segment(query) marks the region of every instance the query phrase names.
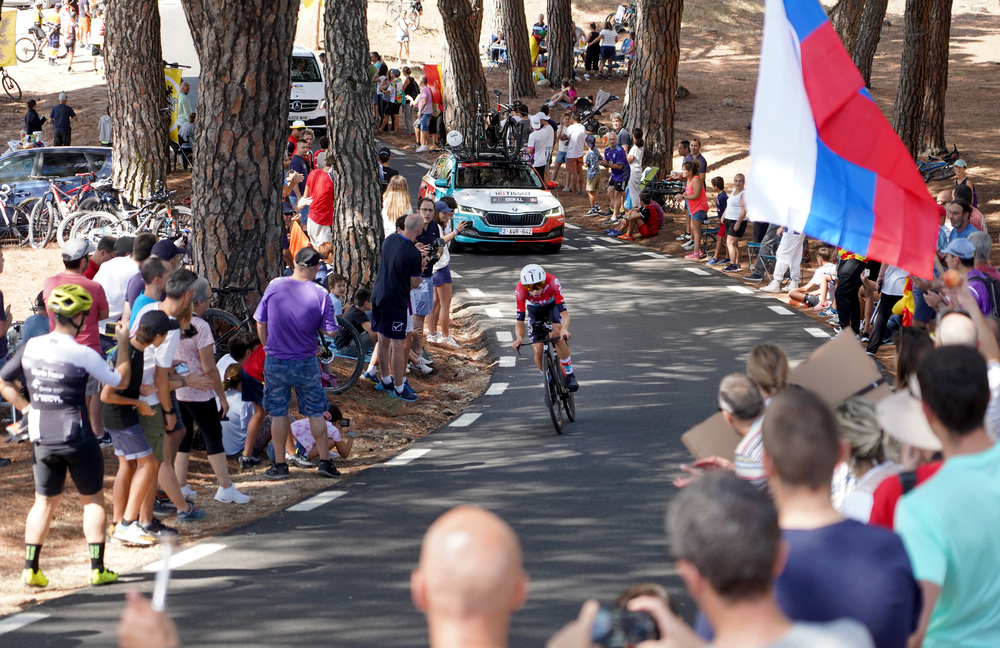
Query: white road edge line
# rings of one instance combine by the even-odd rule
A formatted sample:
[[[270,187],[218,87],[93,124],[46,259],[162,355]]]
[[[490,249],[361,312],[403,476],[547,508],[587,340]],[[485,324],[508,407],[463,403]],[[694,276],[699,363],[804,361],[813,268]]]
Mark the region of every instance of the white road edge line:
[[[812,327],[808,327],[804,330],[814,337],[821,338],[827,338],[831,337],[829,333],[821,328]]]
[[[780,315],[790,315],[794,313],[785,307],[776,305],[771,305],[773,306],[768,306],[769,309],[776,313]]]
[[[569,229],[573,229],[576,230],[580,229],[580,226],[570,223],[565,223],[565,227]]]
[[[563,249],[572,250],[577,250],[580,249],[574,246],[570,245],[569,245],[564,243],[562,246]]]
[[[431,449],[427,448],[413,448],[402,453],[382,464],[384,466],[396,466],[405,465],[429,453]]]
[[[516,363],[516,356],[503,356],[499,358],[499,367],[514,367]]]
[[[483,415],[480,413],[465,413],[453,421],[448,425],[451,427],[467,427]]]
[[[504,382],[492,383],[485,393],[488,396],[495,396],[500,395],[506,390],[509,385],[509,383]]]
[[[339,490],[322,492],[314,496],[285,509],[288,512],[302,512],[311,511],[317,508],[347,494],[349,491]]]
[[[509,331],[497,331],[496,334],[497,340],[500,342],[513,342],[513,334]]]
[[[32,623],[48,618],[49,614],[27,612],[14,615],[0,621],[0,635],[15,631]]]
[[[462,275],[452,270],[451,275],[454,277],[458,278],[462,278]]]
[[[649,257],[657,259],[661,258],[661,255],[653,252],[644,252],[641,254],[643,254]]]
[[[726,287],[734,292],[741,294],[753,294],[752,290],[743,286],[735,285],[731,285]]]
[[[215,543],[204,543],[173,555],[170,561],[170,568],[173,569],[183,566],[208,556],[226,548],[226,545]],[[143,572],[154,573],[159,571],[162,566],[162,561],[158,560],[141,568]]]
[[[426,163],[421,162],[417,162],[416,164],[421,167],[426,169],[430,169],[431,167],[431,165]]]
[[[475,288],[468,288],[467,291],[471,296],[479,298],[480,297],[484,297],[485,293],[481,289]]]
[[[494,318],[504,318],[502,311],[498,308],[485,308],[485,312],[489,317]]]
[[[696,267],[686,267],[684,269],[696,275],[703,276],[708,276],[710,273],[700,268]]]

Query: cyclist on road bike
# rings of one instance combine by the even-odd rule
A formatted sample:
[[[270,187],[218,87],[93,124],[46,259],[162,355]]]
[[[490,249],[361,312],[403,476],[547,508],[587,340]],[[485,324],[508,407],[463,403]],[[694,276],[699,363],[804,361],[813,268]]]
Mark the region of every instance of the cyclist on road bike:
[[[567,342],[571,337],[569,330],[570,314],[567,310],[561,291],[560,283],[556,277],[547,273],[539,264],[529,264],[522,269],[519,282],[515,289],[517,315],[516,328],[516,339],[513,343],[513,348],[520,349],[526,332],[525,317],[527,312],[529,326],[534,327],[535,322],[548,322],[552,325],[551,338],[557,338],[555,346],[566,377],[566,388],[572,392],[578,391],[579,385],[573,371],[569,347]],[[543,372],[542,361],[543,350],[541,345],[535,345],[534,357],[537,368]],[[531,342],[536,341],[533,334]]]

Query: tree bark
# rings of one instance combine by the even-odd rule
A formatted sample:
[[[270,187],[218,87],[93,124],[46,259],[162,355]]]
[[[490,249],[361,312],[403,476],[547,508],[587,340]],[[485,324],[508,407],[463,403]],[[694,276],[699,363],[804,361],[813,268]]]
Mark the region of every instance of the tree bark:
[[[161,110],[168,105],[162,62],[159,8],[156,0],[112,0],[107,4],[106,61],[109,108],[113,132],[113,182],[123,191],[125,198],[134,203],[153,193],[165,180],[169,146],[167,136],[169,114]]]
[[[367,76],[369,43],[367,33],[367,0],[339,0],[325,4],[325,72],[330,145],[327,159],[333,160],[334,202],[334,269],[346,277],[352,292],[361,284],[372,286],[378,269],[383,231],[381,215],[381,199],[374,133],[371,126],[371,96]]]
[[[571,0],[547,0],[547,17],[549,29],[547,39],[548,56],[546,76],[554,87],[558,87],[563,78],[574,79],[573,51],[575,40],[575,33],[572,13]]]
[[[921,124],[921,140],[923,152],[933,156],[947,151],[944,128],[945,112],[945,102],[948,78],[950,32],[952,0],[936,0],[931,7],[929,18],[928,72]]]
[[[871,88],[871,76],[873,61],[880,38],[881,32],[887,9],[888,0],[868,0],[861,22],[853,52],[854,63],[861,73],[867,87]]]
[[[482,101],[486,106],[490,105],[482,64],[478,54],[478,39],[481,32],[483,9],[482,0],[438,0],[438,7],[442,18],[445,44],[443,75],[446,129],[460,131],[467,142],[473,135],[477,102]]]
[[[684,0],[640,0],[637,7],[635,56],[626,88],[624,103],[624,125],[630,130],[638,126],[644,130],[644,142],[643,165],[659,167],[663,172],[671,169],[673,153],[673,134],[675,118],[675,98],[678,81],[678,63],[680,55],[680,31]]]
[[[502,27],[507,47],[507,55],[512,84],[512,92],[516,98],[532,97],[536,95],[534,82],[532,78],[532,63],[530,55],[528,30],[525,13],[524,0],[501,0]]]
[[[283,233],[281,188],[284,183],[283,160],[288,131],[291,53],[300,0],[182,0],[201,67],[198,114],[199,120],[195,143],[198,159],[192,174],[193,244],[192,255],[195,269],[215,286],[237,285],[255,288],[258,299],[270,279],[279,275],[283,266],[281,254]],[[223,302],[223,307],[233,308],[236,300]]]
[[[912,156],[916,155],[920,146],[920,129],[928,72],[928,60],[927,51],[929,44],[928,21],[931,6],[934,0],[907,0],[904,17],[904,40],[899,85],[893,112],[893,127]]]
[[[854,50],[863,13],[865,9],[865,0],[841,0],[832,16],[833,24],[841,39],[847,52],[853,52]]]

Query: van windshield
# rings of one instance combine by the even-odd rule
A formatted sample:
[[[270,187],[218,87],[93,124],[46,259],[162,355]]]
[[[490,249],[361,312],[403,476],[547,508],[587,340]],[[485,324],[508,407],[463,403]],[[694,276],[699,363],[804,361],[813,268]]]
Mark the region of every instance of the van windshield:
[[[322,82],[322,77],[318,66],[314,57],[311,56],[307,57],[293,57],[291,69],[291,81],[294,83],[303,83]]]
[[[484,165],[460,165],[456,188],[505,188],[528,189],[543,189],[537,173],[532,167],[526,165],[508,164]]]

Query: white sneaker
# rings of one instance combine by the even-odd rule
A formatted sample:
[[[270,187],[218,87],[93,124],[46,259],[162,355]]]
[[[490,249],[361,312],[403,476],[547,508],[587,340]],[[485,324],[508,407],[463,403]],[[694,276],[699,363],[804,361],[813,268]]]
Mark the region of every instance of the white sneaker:
[[[776,280],[772,280],[768,285],[759,289],[763,292],[770,293],[776,293],[780,292],[780,283]]]
[[[426,364],[420,359],[417,363],[411,362],[409,364],[409,369],[414,369],[419,372],[426,375],[432,373],[432,368]]]
[[[197,492],[192,488],[186,484],[181,488],[182,495],[183,494],[185,499],[190,500],[195,500],[197,497]]]
[[[590,75],[587,73],[585,73],[584,78],[585,80],[589,81],[590,79]]]
[[[461,346],[457,342],[453,337],[449,335],[440,339],[441,344],[455,348],[459,348]]]
[[[790,282],[782,288],[782,292],[789,292],[793,290],[798,289],[799,286],[797,282],[788,281]]]
[[[426,341],[430,343],[439,344],[442,340],[442,336],[436,331],[429,333],[426,337]]]
[[[426,152],[429,150],[429,147],[425,145],[421,145],[423,146],[418,147],[415,152],[417,153]]]
[[[685,250],[692,251],[694,247],[694,245],[693,241],[689,241],[681,245],[681,247]]]
[[[122,542],[137,545],[147,546],[156,544],[156,538],[147,533],[137,522],[127,525],[121,522],[114,526],[113,538]]]
[[[224,503],[228,503],[245,504],[250,502],[250,497],[236,489],[234,484],[227,488],[223,488],[220,486],[217,491],[214,498],[217,501]]]

